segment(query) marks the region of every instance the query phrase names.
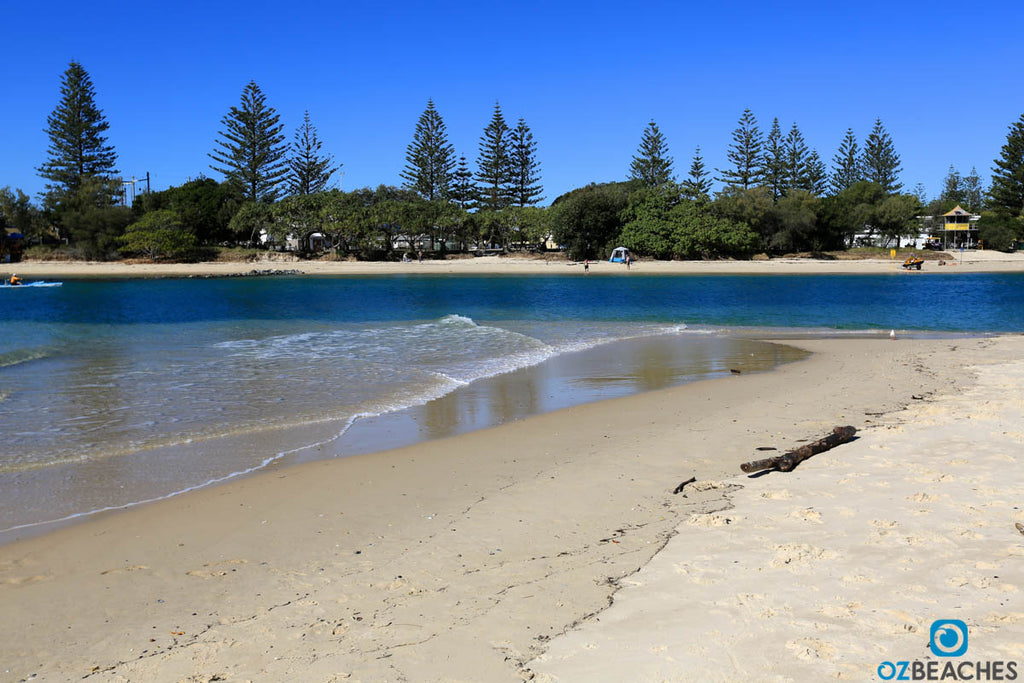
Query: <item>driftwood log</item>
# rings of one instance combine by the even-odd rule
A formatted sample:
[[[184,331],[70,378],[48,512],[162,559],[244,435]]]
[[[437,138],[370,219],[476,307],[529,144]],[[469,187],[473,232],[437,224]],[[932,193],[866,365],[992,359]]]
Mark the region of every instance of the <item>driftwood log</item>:
[[[815,455],[852,440],[856,432],[856,428],[852,426],[838,426],[833,429],[831,434],[817,441],[810,443],[781,455],[742,464],[741,468],[743,472],[750,473],[768,469],[776,469],[787,472],[792,470],[801,462]]]
[[[691,478],[681,483],[673,490],[672,494],[678,494],[683,491],[684,487],[688,485],[696,482],[696,477],[691,477]]]

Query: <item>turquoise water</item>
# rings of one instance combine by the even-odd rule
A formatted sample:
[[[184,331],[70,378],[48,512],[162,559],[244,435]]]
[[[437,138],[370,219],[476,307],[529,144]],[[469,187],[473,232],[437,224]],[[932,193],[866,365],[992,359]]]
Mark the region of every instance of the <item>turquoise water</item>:
[[[814,334],[887,334],[890,329],[931,333],[970,333],[1024,330],[1020,274],[931,276],[902,273],[876,276],[450,276],[314,277],[69,281],[62,287],[0,291],[0,531],[165,495],[317,452],[328,457],[348,454],[343,436],[361,418],[397,413],[523,368],[555,368],[530,383],[549,382],[535,394],[558,395],[549,401],[531,397],[497,410],[465,409],[449,421],[477,427],[571,404],[724,374],[738,366],[764,369],[750,357],[778,363],[777,348],[746,340],[753,328],[794,329]],[[433,426],[423,439],[458,431],[458,425]],[[657,349],[639,346],[641,340],[659,340]]]

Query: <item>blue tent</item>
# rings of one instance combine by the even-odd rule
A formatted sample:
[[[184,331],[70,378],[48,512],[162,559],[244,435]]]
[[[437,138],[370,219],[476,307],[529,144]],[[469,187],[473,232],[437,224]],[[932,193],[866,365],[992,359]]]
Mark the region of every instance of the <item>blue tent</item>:
[[[609,262],[616,263],[625,263],[630,257],[630,253],[628,249],[624,247],[617,247],[612,252]]]

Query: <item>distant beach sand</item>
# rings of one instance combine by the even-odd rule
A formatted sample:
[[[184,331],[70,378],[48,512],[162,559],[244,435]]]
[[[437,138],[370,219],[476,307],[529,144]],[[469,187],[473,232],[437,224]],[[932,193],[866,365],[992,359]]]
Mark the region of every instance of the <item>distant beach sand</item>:
[[[922,657],[929,624],[935,618],[965,618],[972,626],[972,658],[1021,656],[1024,638],[1018,598],[1024,538],[1014,527],[1022,475],[1015,468],[1023,432],[1024,337],[958,339],[828,339],[785,342],[815,352],[807,359],[763,374],[744,374],[580,406],[384,453],[292,466],[123,512],[99,515],[75,526],[0,546],[0,596],[5,622],[0,679],[132,681],[289,680],[800,680],[864,676],[885,659]],[[794,473],[748,478],[737,469],[762,447],[791,448],[845,423],[857,426],[861,438],[802,464]],[[680,495],[671,491],[689,477],[697,477]]]
[[[25,263],[0,265],[0,273],[16,272],[26,278],[135,277],[176,277],[243,274],[262,269],[296,270],[313,275],[417,274],[490,274],[583,273],[583,262],[512,256],[491,256],[415,262],[299,261],[280,254],[264,255],[263,260],[252,262],[207,262],[188,264],[154,264],[150,263],[29,261]],[[833,260],[802,258],[776,258],[771,260],[655,261],[642,259],[633,263],[628,272],[624,265],[600,261],[590,261],[590,274],[803,274],[904,272],[899,263],[887,259]],[[1007,253],[981,250],[957,253],[941,267],[936,260],[926,261],[922,271],[905,271],[909,274],[1024,271],[1024,252]]]

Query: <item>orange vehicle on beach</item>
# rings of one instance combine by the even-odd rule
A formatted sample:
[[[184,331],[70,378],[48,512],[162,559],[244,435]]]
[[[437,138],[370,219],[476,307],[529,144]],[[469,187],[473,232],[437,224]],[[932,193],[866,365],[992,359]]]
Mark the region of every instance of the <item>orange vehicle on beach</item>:
[[[915,254],[911,254],[910,256],[906,258],[902,265],[903,268],[908,270],[912,269],[921,270],[924,260],[919,257]]]

